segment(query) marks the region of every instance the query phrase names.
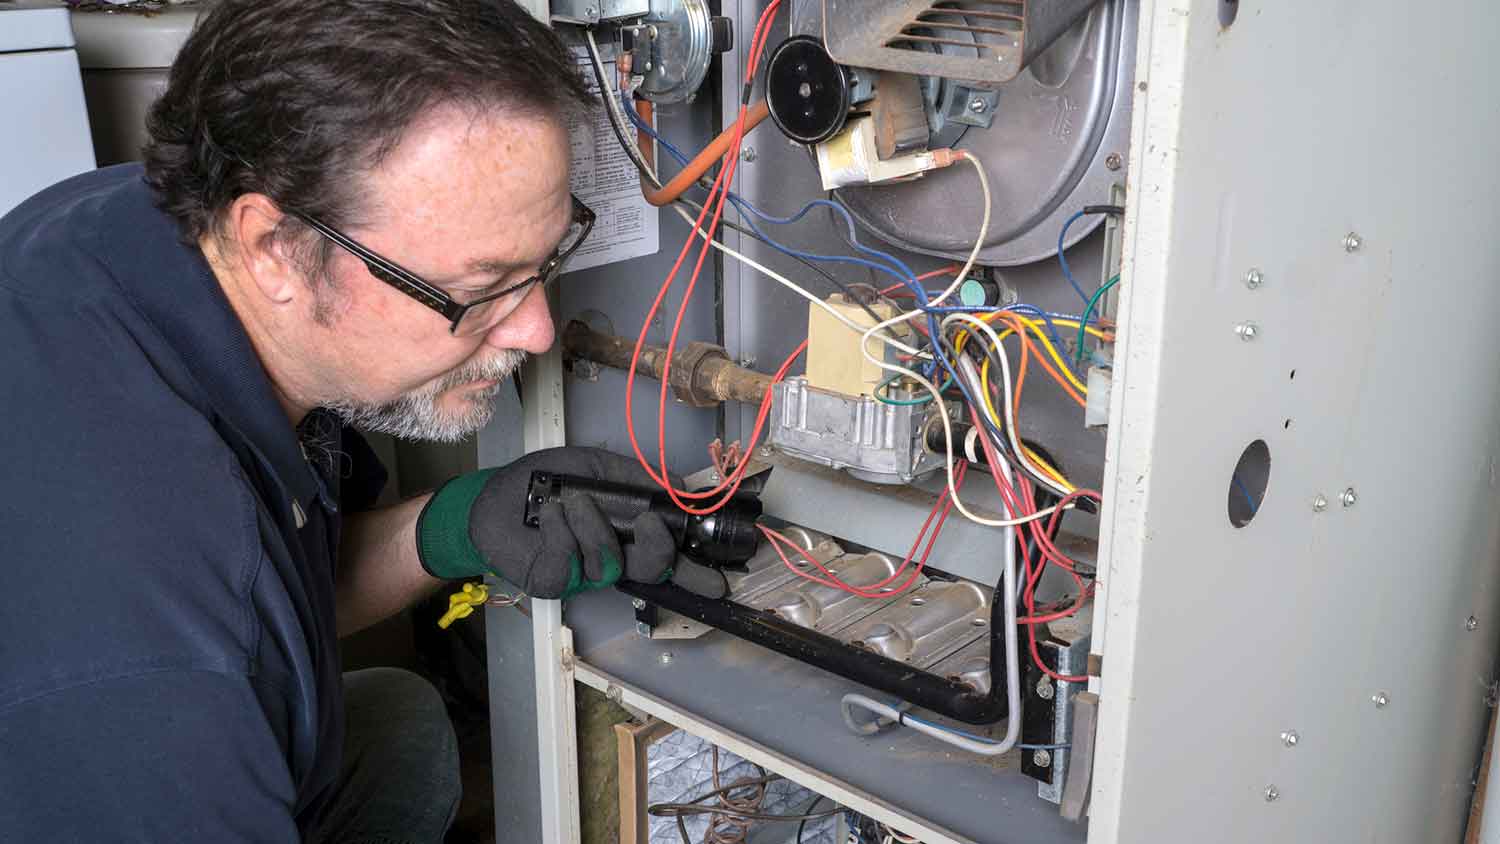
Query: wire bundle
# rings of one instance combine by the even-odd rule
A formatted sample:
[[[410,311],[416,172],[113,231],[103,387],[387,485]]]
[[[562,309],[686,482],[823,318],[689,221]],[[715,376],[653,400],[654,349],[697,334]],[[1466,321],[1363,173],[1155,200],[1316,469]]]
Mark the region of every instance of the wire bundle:
[[[757,122],[764,104],[751,105],[752,84],[782,0],[772,0],[759,18],[747,54],[745,82],[734,125],[691,161],[651,126],[647,104],[634,101],[628,76],[615,91],[607,78],[591,31],[587,36],[590,55],[614,133],[641,173],[642,187],[654,204],[670,203],[692,230],[644,318],[627,375],[625,418],[631,448],[642,467],[685,513],[707,515],[722,507],[740,487],[771,410],[772,389],[763,395],[752,432],[743,448],[712,446],[709,450],[719,477],[713,489],[697,492],[673,488],[666,466],[665,419],[670,367],[688,305],[710,250],[716,249],[802,297],[861,335],[860,355],[890,375],[873,390],[874,399],[889,404],[930,405],[943,430],[945,486],[898,569],[876,583],[848,584],[791,540],[766,525],[760,529],[785,565],[798,575],[864,598],[886,600],[917,585],[943,526],[952,511],[976,523],[1004,530],[1022,569],[1015,583],[996,588],[997,599],[1023,607],[1015,622],[1026,629],[1030,654],[1041,670],[1059,681],[1080,682],[1087,678],[1056,673],[1042,661],[1034,628],[1076,614],[1092,595],[1094,574],[1068,557],[1054,541],[1066,510],[1098,506],[1100,493],[1076,486],[1045,454],[1021,437],[1019,419],[1027,375],[1040,369],[1070,401],[1085,407],[1089,390],[1081,375],[1086,337],[1112,342],[1114,326],[1096,315],[1101,300],[1120,280],[1116,275],[1090,296],[1075,281],[1061,249],[1068,227],[1086,214],[1120,214],[1116,206],[1089,206],[1071,217],[1059,236],[1059,262],[1085,305],[1082,315],[1056,314],[1028,304],[972,307],[950,302],[974,269],[989,232],[991,197],[985,166],[971,152],[956,150],[951,158],[972,168],[984,199],[975,242],[964,262],[919,275],[896,256],[860,243],[853,218],[832,193],[786,216],[770,215],[731,191],[744,133]],[[635,369],[651,325],[696,243],[700,245],[667,341],[666,367],[658,391],[657,459],[649,461],[638,439],[634,416]],[[874,322],[859,325],[799,284],[719,242],[719,226],[731,227],[813,270],[864,308]],[[792,226],[820,207],[831,214],[854,255],[823,255],[790,248],[772,237],[763,226]],[[819,267],[821,263],[856,265],[887,276],[895,282],[871,293],[896,307],[896,316],[881,319],[863,297]],[[969,466],[987,469],[1004,510],[998,519],[972,511],[959,496]],[[1047,566],[1058,566],[1074,584],[1075,594],[1065,606],[1039,606],[1035,591]],[[643,146],[655,141],[684,168],[665,188]],[[772,382],[783,380],[808,345],[804,341],[777,368]],[[923,283],[938,277],[952,277],[941,291],[929,291]],[[966,430],[956,434],[954,414],[942,411],[957,404]],[[1078,332],[1071,357],[1059,328]],[[735,207],[745,228],[723,218],[726,204]],[[701,203],[682,197],[696,188],[708,191]]]

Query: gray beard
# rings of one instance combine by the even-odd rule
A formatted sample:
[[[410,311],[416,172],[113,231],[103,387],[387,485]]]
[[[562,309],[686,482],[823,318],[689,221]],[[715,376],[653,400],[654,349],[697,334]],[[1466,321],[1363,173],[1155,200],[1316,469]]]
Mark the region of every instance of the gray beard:
[[[322,405],[347,424],[363,431],[385,434],[402,439],[441,442],[458,442],[478,432],[489,422],[493,413],[493,400],[504,382],[526,357],[524,351],[509,349],[489,358],[470,362],[444,376],[440,380],[407,393],[393,401],[381,404],[363,402],[351,397],[335,400]],[[464,394],[461,408],[456,412],[439,410],[437,398],[451,388],[479,380],[494,380],[501,383],[483,390],[470,390]]]

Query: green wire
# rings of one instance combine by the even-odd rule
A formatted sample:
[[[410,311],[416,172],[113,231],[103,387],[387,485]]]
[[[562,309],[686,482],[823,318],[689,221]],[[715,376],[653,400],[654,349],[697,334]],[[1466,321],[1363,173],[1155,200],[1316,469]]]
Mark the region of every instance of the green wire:
[[[1079,329],[1075,352],[1075,367],[1081,364],[1084,351],[1084,346],[1086,339],[1086,330],[1089,318],[1104,294],[1119,282],[1120,277],[1117,273],[1098,289],[1088,301],[1079,321]]]
[[[929,402],[933,399],[930,394],[917,399],[902,400],[886,398],[881,394],[889,385],[903,376],[897,374],[881,382],[872,392],[872,396],[875,400],[884,404],[899,406],[913,406]],[[939,388],[939,393],[953,384],[951,378],[946,380]]]

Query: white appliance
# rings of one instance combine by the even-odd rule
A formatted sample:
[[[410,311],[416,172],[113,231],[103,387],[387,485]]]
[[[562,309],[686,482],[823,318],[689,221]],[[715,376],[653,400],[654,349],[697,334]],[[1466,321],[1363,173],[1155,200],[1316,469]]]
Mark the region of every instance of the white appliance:
[[[42,188],[65,178],[94,168],[95,163],[77,56],[66,8],[24,1],[0,6],[0,125],[4,125],[6,138],[0,158],[0,216]]]
[[[146,136],[145,119],[150,106],[166,88],[170,67],[201,14],[211,5],[206,3],[170,5],[151,15],[111,13],[88,7],[72,12],[72,27],[75,34],[95,152],[100,167],[140,159]]]

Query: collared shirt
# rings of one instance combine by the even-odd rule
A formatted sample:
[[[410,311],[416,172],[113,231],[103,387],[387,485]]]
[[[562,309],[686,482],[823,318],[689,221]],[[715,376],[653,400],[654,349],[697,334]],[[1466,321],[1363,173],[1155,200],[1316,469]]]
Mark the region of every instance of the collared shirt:
[[[310,465],[240,322],[196,245],[184,244],[173,221],[156,207],[138,165],[125,165],[78,176],[46,190],[0,220],[0,411],[5,421],[0,451],[6,479],[0,497],[0,838],[19,841],[296,841],[313,823],[339,772],[343,717],[333,595],[339,524],[337,471],[322,476]]]

